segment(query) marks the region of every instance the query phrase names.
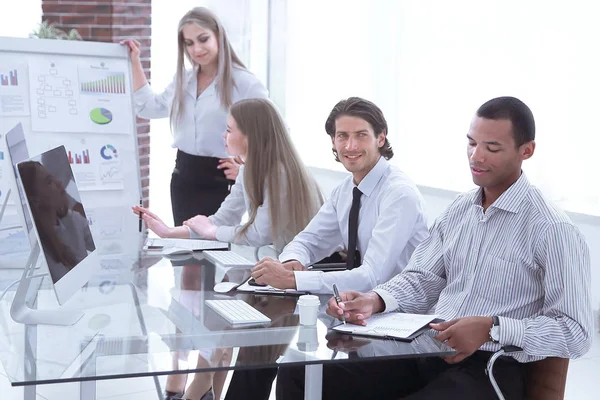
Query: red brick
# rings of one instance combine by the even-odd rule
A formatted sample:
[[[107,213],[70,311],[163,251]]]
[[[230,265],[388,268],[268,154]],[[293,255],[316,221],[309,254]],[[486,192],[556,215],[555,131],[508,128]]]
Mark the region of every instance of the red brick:
[[[113,4],[113,14],[118,15],[151,15],[151,5],[149,4],[146,6],[135,5],[119,4]]]
[[[96,16],[94,15],[64,15],[60,17],[61,23],[62,25],[83,24],[96,24]]]
[[[77,14],[91,14],[95,15],[100,14],[112,14],[113,12],[111,5],[107,4],[85,4],[77,3],[74,8],[74,11],[70,11]]]
[[[148,124],[141,125],[141,124],[137,126],[138,139],[138,143],[141,144],[145,144],[149,143],[149,138],[148,134],[150,131],[150,125]]]
[[[112,28],[105,28],[91,27],[91,37],[96,38],[109,39],[103,41],[112,41]]]
[[[142,28],[136,27],[113,27],[113,35],[116,37],[151,37],[151,28],[149,27]]]
[[[72,13],[74,9],[74,6],[69,4],[60,4],[44,2],[43,4],[42,2],[42,11],[44,15],[48,14],[49,13]]]

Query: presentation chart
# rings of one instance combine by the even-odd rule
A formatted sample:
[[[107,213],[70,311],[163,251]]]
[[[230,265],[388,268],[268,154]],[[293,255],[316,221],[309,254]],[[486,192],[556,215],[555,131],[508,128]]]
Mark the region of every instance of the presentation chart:
[[[100,153],[101,157],[106,160],[110,160],[118,157],[118,153],[115,147],[110,144],[107,144],[101,148]]]
[[[125,220],[124,212],[129,212],[128,208],[120,207],[97,207],[86,211],[92,235],[97,246],[99,253],[103,255],[118,254],[122,254],[124,251],[121,243],[123,242],[125,233],[122,221]]]
[[[31,115],[33,130],[48,132],[81,132],[83,127],[80,122],[80,105],[78,92],[77,69],[72,64],[65,60],[49,60],[45,58],[31,60],[29,64],[31,103],[32,111]]]
[[[83,139],[78,139],[76,135],[70,138],[64,137],[60,143],[56,142],[52,145],[57,145],[64,144],[67,154],[70,163],[78,186],[81,191],[104,190],[120,190],[124,188],[124,177],[122,163],[118,156],[119,152],[119,148],[123,146],[123,142],[116,139],[110,143],[101,138],[93,138],[87,137]]]
[[[80,89],[83,94],[118,94],[122,95],[126,93],[125,73],[121,73],[113,74],[109,73],[106,77],[95,80],[83,82],[80,85]]]
[[[26,65],[21,62],[12,62],[3,60],[0,70],[0,116],[6,117],[13,116],[24,116],[29,114],[29,106],[26,101],[27,97],[27,88],[23,76],[26,72]]]
[[[95,123],[99,125],[104,125],[110,123],[113,119],[113,115],[111,111],[107,109],[103,108],[96,108],[91,110],[90,115],[90,119]]]
[[[18,73],[17,68],[13,70],[9,71],[8,75],[6,75],[2,73],[0,73],[0,85],[3,86],[18,86]]]
[[[90,164],[90,161],[89,150],[87,149],[80,152],[82,153],[71,152],[71,150],[67,150],[67,154],[68,158],[70,164]]]

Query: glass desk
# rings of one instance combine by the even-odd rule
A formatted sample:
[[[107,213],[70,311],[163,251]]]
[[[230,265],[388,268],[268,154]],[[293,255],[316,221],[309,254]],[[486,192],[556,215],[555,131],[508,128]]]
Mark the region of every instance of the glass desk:
[[[238,294],[220,294],[213,291],[214,283],[224,281],[241,282],[249,276],[249,269],[225,269],[208,261],[198,252],[192,257],[164,258],[158,254],[137,253],[132,257],[122,256],[103,259],[103,271],[62,308],[85,310],[85,316],[73,326],[25,325],[16,323],[11,319],[9,311],[14,292],[9,292],[0,302],[0,360],[13,386],[25,386],[25,398],[35,398],[35,385],[70,382],[80,382],[81,399],[93,399],[96,395],[95,381],[146,376],[154,377],[158,399],[162,398],[162,391],[156,376],[182,373],[274,367],[288,365],[306,365],[306,398],[321,399],[322,364],[352,362],[382,358],[403,358],[440,356],[453,354],[454,350],[425,334],[410,343],[389,340],[345,337],[328,330],[337,321],[325,314],[324,309],[330,295],[321,296],[322,310],[316,327],[300,326],[296,308],[297,297]],[[272,319],[270,324],[250,327],[234,327],[204,304],[208,299],[243,299]],[[41,282],[38,290],[31,293],[31,304],[40,309],[56,307],[55,294]],[[183,368],[178,361],[195,349],[207,359],[201,366],[194,363]],[[215,354],[236,348],[239,355],[234,363],[222,361]],[[248,259],[253,259],[254,249],[238,248]],[[7,287],[6,269],[0,281],[0,291]],[[15,280],[20,276],[21,270],[15,270]]]

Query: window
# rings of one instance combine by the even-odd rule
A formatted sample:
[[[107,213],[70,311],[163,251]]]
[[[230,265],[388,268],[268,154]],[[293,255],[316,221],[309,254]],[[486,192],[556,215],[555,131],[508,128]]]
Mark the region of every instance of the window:
[[[600,107],[600,58],[596,56],[600,48],[600,5],[584,0],[567,2],[527,1],[432,0],[428,1],[363,0],[287,1],[285,12],[278,16],[286,20],[272,36],[285,35],[285,45],[274,48],[272,70],[284,70],[285,84],[275,99],[283,110],[300,153],[308,165],[336,169],[344,168],[333,160],[329,139],[324,130],[324,121],[335,102],[349,96],[360,96],[372,100],[382,108],[388,121],[395,156],[392,160],[421,185],[457,191],[473,188],[467,165],[465,135],[474,112],[485,101],[496,96],[511,95],[520,98],[532,108],[537,124],[537,154],[523,165],[529,180],[560,206],[570,211],[600,215],[600,163],[596,154],[600,145],[600,120],[596,116]]]

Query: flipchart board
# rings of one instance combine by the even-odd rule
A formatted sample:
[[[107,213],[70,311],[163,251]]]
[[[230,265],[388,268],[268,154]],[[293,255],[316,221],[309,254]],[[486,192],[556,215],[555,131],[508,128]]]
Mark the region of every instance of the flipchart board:
[[[30,157],[60,145],[65,146],[98,251],[103,261],[103,268],[110,276],[110,270],[120,268],[119,263],[139,248],[138,218],[131,212],[131,206],[139,203],[141,196],[140,173],[132,89],[131,67],[127,49],[119,44],[90,42],[0,37],[0,207],[11,188],[5,215],[0,224],[0,266],[22,258],[12,256],[29,252],[29,241],[18,213],[20,203],[9,158],[5,135],[12,130],[22,130]]]

